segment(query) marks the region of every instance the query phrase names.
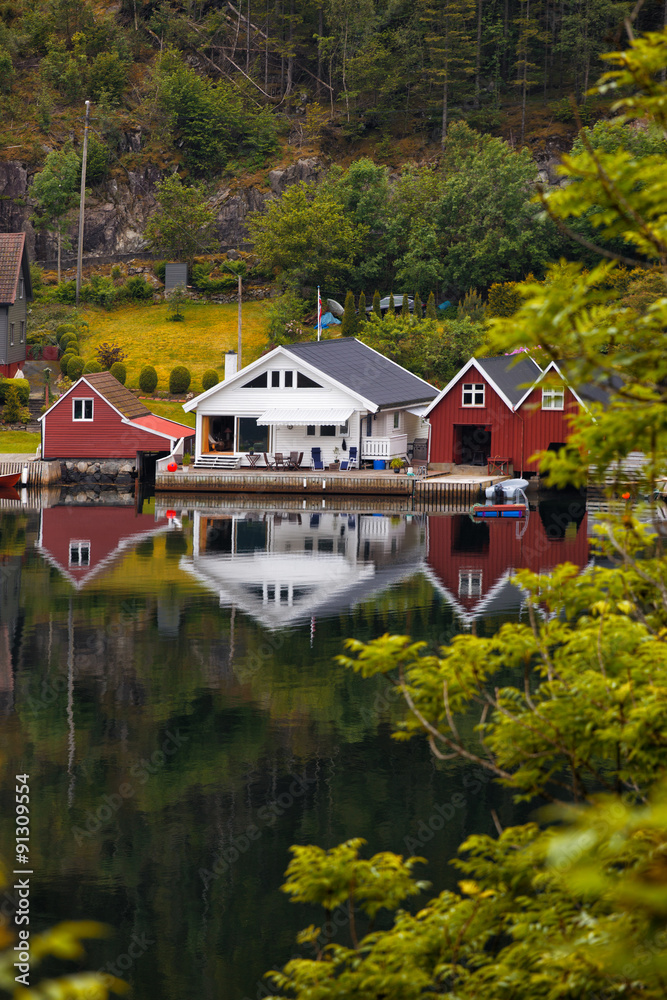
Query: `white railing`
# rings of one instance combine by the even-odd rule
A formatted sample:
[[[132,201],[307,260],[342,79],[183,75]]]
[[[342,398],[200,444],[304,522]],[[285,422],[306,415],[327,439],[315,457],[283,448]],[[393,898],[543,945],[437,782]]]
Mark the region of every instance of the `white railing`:
[[[390,459],[397,456],[402,457],[406,454],[407,448],[407,434],[401,434],[388,437],[380,437],[362,438],[361,449],[361,456],[362,460],[381,459]]]

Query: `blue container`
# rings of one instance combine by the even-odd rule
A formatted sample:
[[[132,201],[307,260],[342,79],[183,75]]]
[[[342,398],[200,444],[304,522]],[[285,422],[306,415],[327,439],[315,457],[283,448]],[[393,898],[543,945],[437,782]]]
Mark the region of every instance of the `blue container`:
[[[384,460],[374,460],[373,465],[374,470],[385,470],[386,464]]]

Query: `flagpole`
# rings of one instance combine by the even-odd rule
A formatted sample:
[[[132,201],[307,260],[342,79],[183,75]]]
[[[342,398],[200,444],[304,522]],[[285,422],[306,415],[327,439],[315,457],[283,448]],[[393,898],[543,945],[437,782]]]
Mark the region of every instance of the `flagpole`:
[[[318,330],[318,336],[317,338],[319,342],[321,338],[321,315],[322,309],[320,293],[320,286],[318,286],[317,293],[318,297],[317,302]]]

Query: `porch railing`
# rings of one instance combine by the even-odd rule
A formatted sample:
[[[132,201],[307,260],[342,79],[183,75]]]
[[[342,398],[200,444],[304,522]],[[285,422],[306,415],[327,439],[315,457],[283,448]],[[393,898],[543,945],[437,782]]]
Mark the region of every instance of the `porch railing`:
[[[401,457],[405,455],[407,450],[407,434],[401,434],[388,437],[380,437],[362,438],[361,449],[361,456],[362,460],[381,459],[390,459],[394,457]]]

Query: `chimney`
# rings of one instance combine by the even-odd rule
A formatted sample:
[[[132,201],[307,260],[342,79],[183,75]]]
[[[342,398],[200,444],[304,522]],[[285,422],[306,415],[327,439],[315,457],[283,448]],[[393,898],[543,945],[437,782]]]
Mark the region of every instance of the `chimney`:
[[[226,381],[234,377],[237,372],[237,353],[234,351],[228,351],[225,355],[225,361],[224,380]]]

